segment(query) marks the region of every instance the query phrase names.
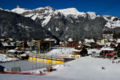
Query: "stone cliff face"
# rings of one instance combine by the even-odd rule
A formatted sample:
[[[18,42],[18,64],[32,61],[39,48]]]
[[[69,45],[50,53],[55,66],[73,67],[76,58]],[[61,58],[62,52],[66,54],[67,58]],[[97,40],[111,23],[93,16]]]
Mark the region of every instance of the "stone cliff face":
[[[29,18],[25,18],[24,16],[19,15],[15,13],[10,12],[2,10],[0,10],[0,37],[11,37],[15,39],[24,40],[29,40],[33,38],[36,39],[43,39],[47,37],[53,37],[51,33],[45,29],[40,26],[39,24],[35,23],[35,21],[33,21],[33,20]]]
[[[60,16],[60,14],[58,15],[57,15],[51,18],[51,19],[47,25],[45,26],[43,26],[54,34],[59,38],[63,40],[63,39],[68,40],[70,38],[72,38],[74,40],[80,40],[86,38],[101,37],[102,37],[102,33],[106,23],[106,20],[102,17],[97,17],[94,19],[90,19],[88,15],[85,17],[77,16],[79,17],[75,18],[71,16],[69,16],[65,17],[65,16],[61,14]]]

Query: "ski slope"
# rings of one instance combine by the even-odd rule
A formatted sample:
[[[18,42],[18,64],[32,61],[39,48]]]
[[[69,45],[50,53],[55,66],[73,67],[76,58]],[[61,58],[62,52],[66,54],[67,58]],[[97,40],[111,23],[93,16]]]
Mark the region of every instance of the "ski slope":
[[[29,80],[27,79],[32,80],[119,80],[120,78],[119,73],[120,75],[120,63],[112,63],[112,60],[99,58],[95,58],[88,56],[90,57],[83,57],[79,59],[73,61],[60,65],[55,66],[57,69],[58,70],[50,73],[46,73],[48,74],[44,76],[32,76],[18,75],[14,75],[6,74],[8,75],[0,74],[0,79],[3,80]],[[103,66],[106,69],[102,69]]]
[[[71,62],[67,63],[63,66],[61,67],[63,68],[59,67],[58,66],[58,71],[54,72],[48,75],[51,76],[61,77],[64,78],[66,80],[119,80],[120,78],[119,73],[120,75],[120,68],[119,70],[120,64],[120,63],[112,63],[112,60],[104,59],[97,58],[87,57],[83,57],[77,60],[75,60]],[[103,71],[102,67],[106,68]]]

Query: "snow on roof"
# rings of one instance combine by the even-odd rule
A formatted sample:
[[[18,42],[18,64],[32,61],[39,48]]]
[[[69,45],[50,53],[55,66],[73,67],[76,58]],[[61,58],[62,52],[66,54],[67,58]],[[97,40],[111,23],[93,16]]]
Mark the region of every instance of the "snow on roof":
[[[90,42],[94,42],[94,40],[92,39],[84,39],[86,40],[84,41],[89,43]]]
[[[13,38],[7,38],[11,41],[13,41]]]
[[[2,45],[5,46],[9,46],[8,43],[4,42],[2,42]]]
[[[117,43],[120,43],[120,39],[117,39]]]
[[[99,42],[96,43],[99,45],[105,45],[103,43]]]
[[[7,51],[13,53],[17,51],[18,50],[11,49],[13,50],[9,50]]]
[[[45,38],[44,41],[57,41],[55,39],[47,38]]]
[[[71,38],[69,38],[68,41],[71,42],[74,40]]]
[[[113,51],[115,49],[113,48],[108,47],[105,47],[101,48],[101,52],[103,50]]]
[[[111,45],[111,42],[106,42],[106,45],[109,46]]]
[[[6,42],[2,42],[2,45],[5,46],[14,46],[14,42],[12,42],[9,44]]]
[[[115,39],[109,39],[109,41],[115,41]]]

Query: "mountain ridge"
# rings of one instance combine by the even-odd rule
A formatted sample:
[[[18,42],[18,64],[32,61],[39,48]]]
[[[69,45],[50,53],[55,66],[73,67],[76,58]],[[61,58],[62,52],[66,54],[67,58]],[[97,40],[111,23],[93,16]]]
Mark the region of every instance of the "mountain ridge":
[[[61,40],[67,40],[71,39],[76,40],[80,40],[86,38],[93,38],[95,37],[102,38],[102,33],[107,30],[110,31],[118,33],[120,32],[120,18],[113,16],[103,16],[99,15],[94,12],[81,12],[76,9],[76,8],[58,9],[57,10],[51,7],[45,7],[33,9],[31,10],[18,7],[11,10],[9,11],[15,13],[16,13],[25,17],[26,18],[30,18],[42,27],[47,30],[51,32],[56,37]]]
[[[18,14],[8,11],[0,10],[0,37],[11,37],[15,39],[22,40],[26,40],[37,39],[52,38],[54,37],[49,31],[43,28],[38,24],[31,19],[32,18],[27,17],[27,18]]]

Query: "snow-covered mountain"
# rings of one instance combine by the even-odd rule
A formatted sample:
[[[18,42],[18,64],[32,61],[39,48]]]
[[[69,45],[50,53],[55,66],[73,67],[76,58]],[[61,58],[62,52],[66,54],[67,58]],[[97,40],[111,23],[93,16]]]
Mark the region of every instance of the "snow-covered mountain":
[[[25,13],[23,12],[32,11],[27,9],[21,8],[16,8],[11,11],[19,14]]]
[[[94,12],[85,12],[87,13],[83,12],[79,12],[76,8],[74,8],[60,9],[56,10],[50,7],[41,8],[43,7],[39,8],[37,8],[32,10],[18,7],[11,10],[11,11],[16,13],[24,15],[26,17],[31,17],[33,20],[40,19],[42,20],[43,18],[42,24],[41,22],[42,26],[48,25],[47,24],[50,20],[52,16],[59,14],[59,13],[64,15],[65,17],[72,16],[73,18],[77,18],[81,16],[82,17],[87,17],[87,16],[91,19],[95,19],[96,17],[100,17],[100,15],[98,15]],[[113,28],[120,27],[120,19],[116,17],[112,16],[104,16],[103,15],[104,19],[108,22],[104,25],[109,28]]]
[[[73,16],[75,17],[73,18],[77,18],[79,16],[86,17],[86,14],[84,12],[80,12],[75,8],[66,8],[68,9],[64,9],[56,10],[55,13],[62,13],[65,17],[66,15],[66,17],[70,15]]]
[[[31,10],[23,8],[20,8],[18,5],[17,8],[12,9],[11,11],[16,13],[19,14],[23,14],[25,12],[31,11]]]
[[[72,16],[73,18],[77,18],[81,16],[82,17],[86,17],[88,15],[90,19],[95,19],[95,18],[100,16],[95,14],[97,13],[93,12],[89,12],[85,13],[84,12],[80,12],[75,8],[60,9],[56,10],[50,7],[41,8],[43,7],[39,8],[38,8],[31,10],[18,7],[11,10],[11,11],[16,13],[24,15],[26,17],[30,17],[34,20],[41,19],[42,20],[42,24],[41,22],[42,26],[48,25],[46,24],[50,21],[51,17],[55,16],[53,15],[58,15],[59,13],[64,15],[65,17]]]
[[[34,20],[36,20],[40,19],[41,21],[41,25],[44,26],[48,23],[52,15],[53,15],[54,9],[50,7],[47,7],[43,8],[38,8],[31,10],[26,9],[22,8],[16,8],[11,11],[19,14],[22,13],[20,14],[26,16],[24,17],[29,17]]]
[[[11,37],[15,39],[22,40],[38,39],[50,38],[54,38],[54,36],[47,30],[43,28],[38,24],[36,22],[29,18],[27,18],[18,14],[10,12],[11,11],[5,11],[1,9],[0,12],[0,38],[3,37]]]
[[[97,14],[94,12],[81,12],[79,11],[75,8],[59,9],[54,9],[50,7],[42,7],[34,9],[31,10],[18,7],[11,10],[11,11],[22,15],[26,17],[29,17],[37,23],[41,25],[43,27],[51,32],[57,37],[62,40],[69,40],[70,38],[74,40],[78,40],[83,39],[87,37],[88,38],[98,37],[102,37],[102,32],[103,34],[104,30],[108,30],[113,31],[111,30],[118,32],[120,31],[120,18],[112,16],[101,16]]]
[[[107,22],[105,26],[109,28],[115,28],[120,27],[120,18],[119,18],[112,16],[113,17],[109,16],[104,16],[104,19],[108,21]]]

